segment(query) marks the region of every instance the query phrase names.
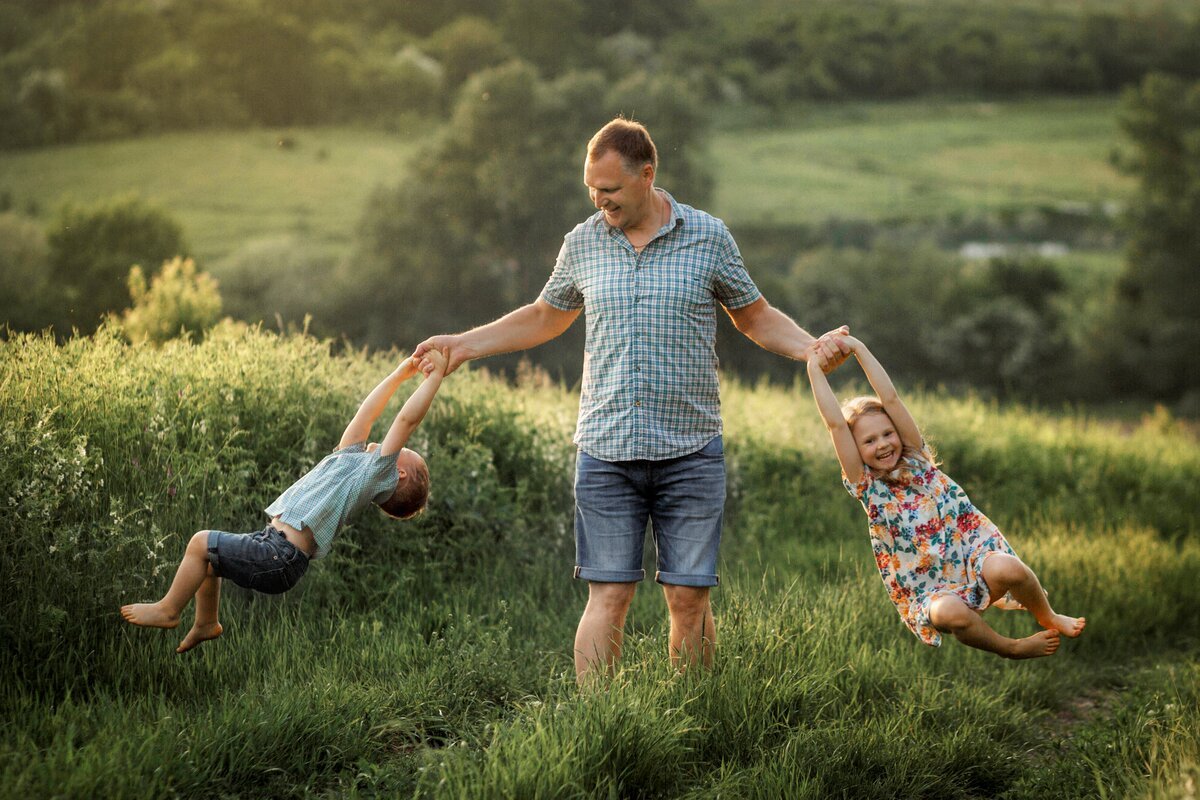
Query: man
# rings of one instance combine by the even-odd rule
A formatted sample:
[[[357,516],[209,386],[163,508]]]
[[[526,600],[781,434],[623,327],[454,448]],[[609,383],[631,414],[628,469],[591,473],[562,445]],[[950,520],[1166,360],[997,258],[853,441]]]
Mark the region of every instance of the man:
[[[535,347],[563,333],[585,308],[587,328],[578,425],[574,441],[579,447],[575,488],[576,577],[589,582],[589,598],[574,639],[578,681],[611,668],[620,656],[624,621],[640,579],[645,524],[652,520],[657,553],[657,580],[663,587],[670,615],[670,656],[676,667],[711,663],[715,635],[709,593],[718,582],[716,566],[726,492],[715,341],[717,304],[721,303],[739,331],[767,350],[804,361],[810,352],[821,352],[835,365],[849,354],[835,331],[815,339],[764,299],[747,273],[734,240],[721,221],[681,203],[656,186],[657,150],[643,125],[619,117],[603,127],[589,142],[583,178],[597,212],[567,235],[553,271],[538,300],[495,321],[462,334],[434,336],[417,347],[415,359],[432,347],[447,351],[450,372],[466,360]]]

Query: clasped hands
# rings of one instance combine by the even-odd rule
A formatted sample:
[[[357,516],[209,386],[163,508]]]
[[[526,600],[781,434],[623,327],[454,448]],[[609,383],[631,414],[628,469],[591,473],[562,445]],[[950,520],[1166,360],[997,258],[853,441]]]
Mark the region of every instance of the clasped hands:
[[[822,335],[811,344],[808,350],[808,360],[815,361],[825,375],[833,372],[853,354],[853,339],[849,334],[849,327],[844,325]]]

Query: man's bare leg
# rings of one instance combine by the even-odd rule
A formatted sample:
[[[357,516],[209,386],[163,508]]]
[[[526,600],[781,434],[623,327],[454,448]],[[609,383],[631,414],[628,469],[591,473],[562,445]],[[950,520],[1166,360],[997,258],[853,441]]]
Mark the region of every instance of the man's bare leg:
[[[574,646],[574,659],[577,676],[577,681],[580,685],[600,675],[609,675],[613,673],[615,663],[621,656],[625,620],[637,587],[636,583],[589,582],[589,598],[577,629]]]
[[[956,595],[946,594],[935,598],[930,605],[930,622],[940,631],[949,633],[965,645],[997,654],[1006,658],[1021,659],[1053,655],[1059,647],[1060,639],[1058,630],[1046,630],[1022,639],[1012,639],[1001,635],[991,628],[976,611],[970,608]]]
[[[711,667],[715,646],[715,629],[710,600],[710,588],[673,585],[664,584],[663,588],[670,615],[670,637],[669,652],[672,665],[681,671],[698,663],[705,668]]]
[[[1031,613],[1042,627],[1073,638],[1081,634],[1086,624],[1086,617],[1076,618],[1054,612],[1035,574],[1020,559],[1005,553],[993,553],[986,558],[981,571],[994,601],[1008,593]]]

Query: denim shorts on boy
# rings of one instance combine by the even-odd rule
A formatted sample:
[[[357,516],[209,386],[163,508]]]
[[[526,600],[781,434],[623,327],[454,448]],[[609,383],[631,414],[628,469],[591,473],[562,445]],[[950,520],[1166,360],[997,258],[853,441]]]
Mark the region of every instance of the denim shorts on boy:
[[[719,435],[695,453],[672,459],[605,462],[579,451],[575,483],[575,520],[576,558],[575,577],[597,582],[633,582],[643,580],[642,556],[647,520],[651,521],[657,553],[656,581],[664,584],[705,587],[719,583],[716,567],[726,490],[726,479],[722,439]]]
[[[288,540],[282,532],[269,525],[260,532],[241,534],[210,530],[208,535],[207,550],[208,559],[216,576],[231,580],[239,586],[268,594],[280,594],[292,588],[307,571],[309,558]]]

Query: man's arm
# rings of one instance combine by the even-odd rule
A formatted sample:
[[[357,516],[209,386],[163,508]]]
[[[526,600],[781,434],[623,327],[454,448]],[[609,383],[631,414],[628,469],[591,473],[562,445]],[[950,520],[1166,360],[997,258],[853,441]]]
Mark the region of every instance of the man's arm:
[[[434,336],[421,343],[414,352],[414,358],[420,358],[433,348],[447,353],[447,375],[467,360],[532,348],[548,341],[564,333],[579,315],[581,309],[563,311],[538,298],[535,302],[525,305],[490,323],[459,334]]]
[[[396,416],[380,446],[379,451],[381,455],[390,455],[398,453],[406,444],[412,433],[424,418],[439,388],[446,370],[446,359],[441,351],[434,349],[427,352],[422,367],[427,370],[423,382],[406,401]]]
[[[412,356],[405,359],[385,378],[374,388],[362,402],[354,417],[347,426],[338,445],[338,449],[354,443],[366,441],[373,425],[400,384],[417,374],[417,362]]]
[[[817,340],[783,312],[769,305],[766,299],[760,296],[756,301],[737,309],[725,308],[734,325],[741,333],[761,347],[771,352],[796,360],[806,361],[815,346],[828,359],[828,369],[837,368],[850,354],[850,347],[841,339],[849,331],[845,326],[825,334]]]

